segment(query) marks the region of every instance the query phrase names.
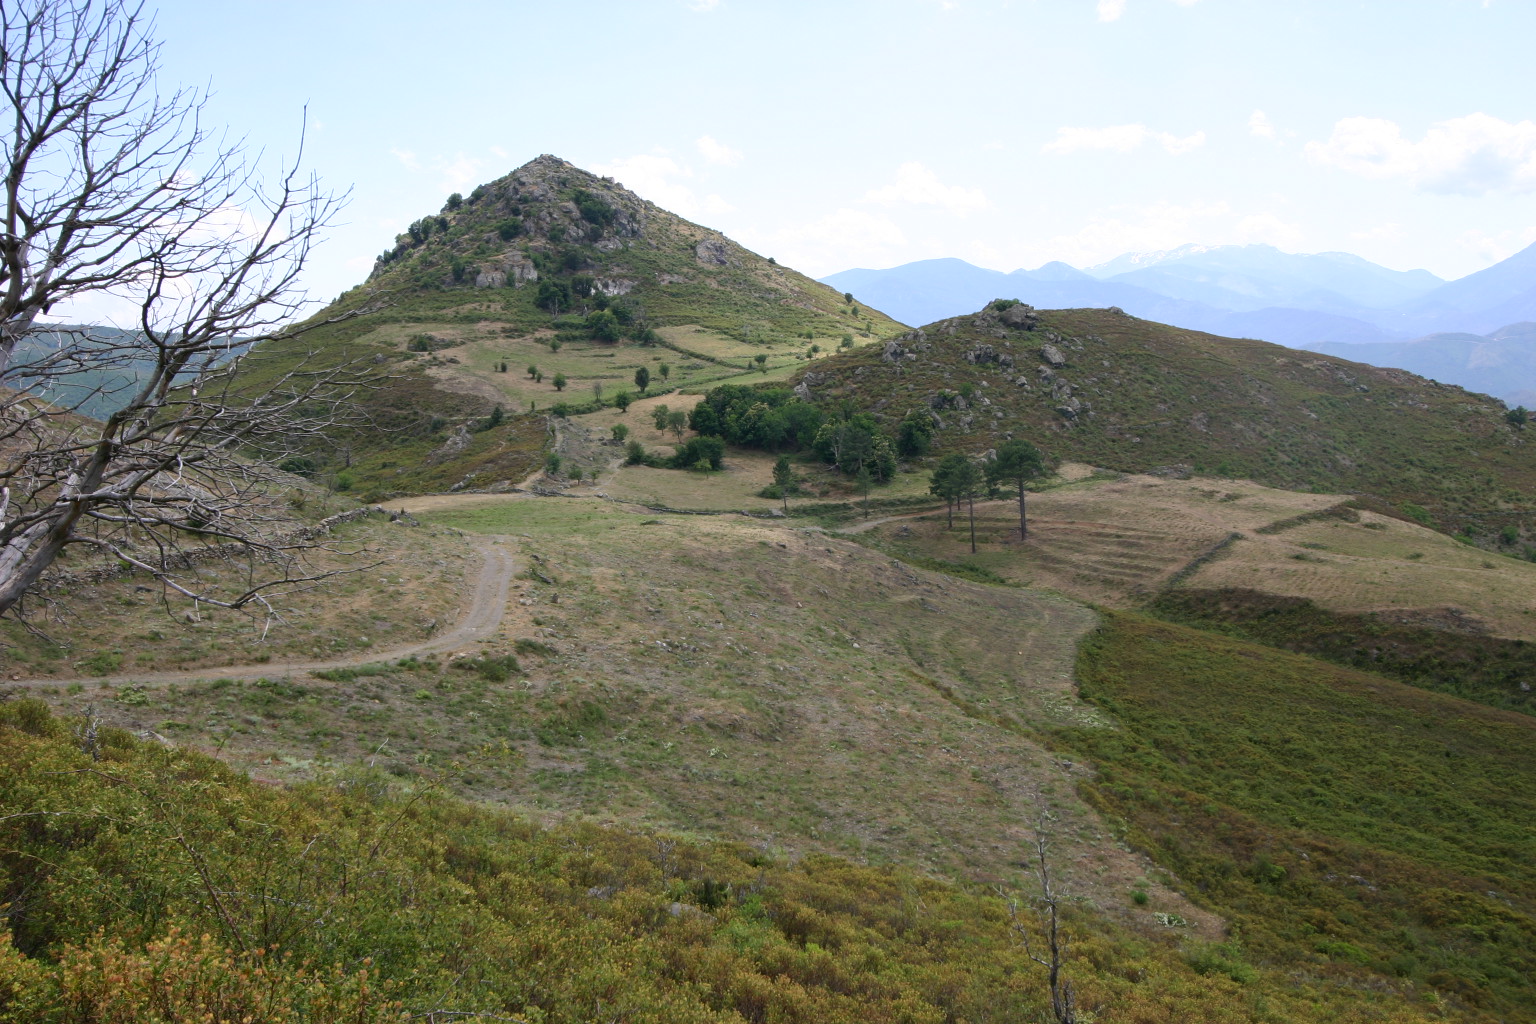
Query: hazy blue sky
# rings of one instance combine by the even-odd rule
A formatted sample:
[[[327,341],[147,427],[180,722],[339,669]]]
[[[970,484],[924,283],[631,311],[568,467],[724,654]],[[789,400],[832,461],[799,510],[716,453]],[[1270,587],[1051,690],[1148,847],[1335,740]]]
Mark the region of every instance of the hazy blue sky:
[[[1536,2],[1517,0],[570,0],[539,3],[162,0],[157,15],[168,81],[212,85],[212,114],[273,154],[292,152],[308,104],[308,162],[330,185],[354,190],[346,224],[315,257],[311,287],[327,298],[356,283],[409,220],[438,209],[449,192],[494,179],[544,151],[614,177],[642,195],[812,275],[952,255],[1004,271],[1057,259],[1088,266],[1123,252],[1195,243],[1268,242],[1290,251],[1347,250],[1393,267],[1460,277],[1536,241]]]

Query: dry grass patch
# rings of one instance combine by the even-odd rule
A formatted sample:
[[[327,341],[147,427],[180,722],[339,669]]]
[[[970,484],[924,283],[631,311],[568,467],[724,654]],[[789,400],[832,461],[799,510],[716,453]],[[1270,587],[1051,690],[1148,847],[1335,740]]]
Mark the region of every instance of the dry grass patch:
[[[1113,606],[1134,604],[1162,587],[1187,564],[1235,531],[1249,531],[1277,520],[1330,507],[1343,499],[1337,496],[1285,492],[1247,482],[1167,479],[1136,474],[1110,479],[1085,476],[1086,466],[1067,469],[1076,482],[1028,496],[1030,527],[1028,542],[1020,542],[1015,501],[979,502],[976,508],[979,553],[971,555],[967,510],[958,509],[952,530],[943,512],[883,525],[870,533],[877,542],[903,554],[972,564],[1023,584]]]
[[[1233,546],[1227,556],[1202,567],[1186,584],[1199,588],[1244,587],[1284,596],[1306,597],[1331,610],[1346,612],[1414,612],[1424,614],[1443,609],[1456,610],[1444,618],[1510,638],[1536,639],[1536,565],[1471,547],[1429,529],[1364,511],[1358,523],[1330,520],[1311,523],[1270,536],[1256,535]]]

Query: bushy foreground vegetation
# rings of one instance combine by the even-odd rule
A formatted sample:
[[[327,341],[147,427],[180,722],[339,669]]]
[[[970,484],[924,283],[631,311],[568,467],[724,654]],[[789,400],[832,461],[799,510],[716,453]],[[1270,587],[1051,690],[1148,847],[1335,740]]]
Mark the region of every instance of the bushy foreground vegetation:
[[[259,785],[205,756],[134,742],[127,734],[54,719],[34,701],[0,707],[0,876],[8,929],[0,935],[0,1020],[69,1022],[515,1020],[918,1022],[1034,1020],[1046,1006],[1043,972],[1026,957],[1002,900],[896,871],[817,856],[793,864],[739,845],[705,845],[589,824],[544,827],[444,798],[425,775],[402,793],[361,771],[292,790]],[[1114,1021],[1427,1020],[1391,993],[1303,988],[1251,975],[1243,983],[1201,966],[1221,953],[1114,935],[1084,912],[1074,915],[1071,973],[1082,1005]]]
[[[1063,748],[1092,760],[1099,773],[1084,789],[1102,811],[1122,821],[1128,838],[1177,874],[1192,895],[1227,917],[1252,961],[1338,981],[1373,974],[1413,980],[1433,990],[1444,1005],[1478,1008],[1506,1021],[1528,1016],[1536,1005],[1536,833],[1536,723],[1523,714],[1497,710],[1283,652],[1126,613],[1109,613],[1104,627],[1083,646],[1079,667],[1082,695],[1119,719],[1120,730],[1064,730],[1056,735]],[[1212,968],[1240,975],[1236,961]]]

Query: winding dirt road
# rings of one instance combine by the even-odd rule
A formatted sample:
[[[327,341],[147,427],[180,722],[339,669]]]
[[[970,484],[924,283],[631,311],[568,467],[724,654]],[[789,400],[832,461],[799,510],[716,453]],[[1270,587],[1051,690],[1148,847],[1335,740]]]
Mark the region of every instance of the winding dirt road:
[[[494,635],[505,614],[510,585],[517,564],[503,545],[509,538],[490,534],[470,538],[484,559],[474,593],[455,626],[422,642],[323,660],[272,660],[264,663],[223,667],[213,666],[187,670],[138,673],[66,679],[26,679],[5,681],[2,686],[36,688],[59,687],[82,682],[122,685],[133,683],[164,684],[213,679],[247,680],[284,677],[449,651]]]

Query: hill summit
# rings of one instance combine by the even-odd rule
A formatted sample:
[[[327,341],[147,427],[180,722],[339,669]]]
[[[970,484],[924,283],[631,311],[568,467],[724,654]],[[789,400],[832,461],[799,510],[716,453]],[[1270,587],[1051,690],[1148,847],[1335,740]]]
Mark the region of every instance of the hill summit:
[[[304,341],[266,345],[245,370],[245,386],[256,390],[320,349],[327,357],[379,368],[377,384],[358,394],[354,403],[366,413],[366,429],[337,432],[298,464],[307,475],[375,497],[412,491],[509,486],[534,471],[547,433],[542,411],[579,412],[620,400],[654,377],[658,388],[703,388],[732,378],[775,379],[820,353],[898,334],[905,327],[848,296],[751,251],[717,231],[689,222],[607,179],[545,154],[465,195],[453,193],[437,212],[416,219],[377,259],[369,277],[316,316],[363,314],[310,332]]]
[[[511,305],[558,315],[615,301],[653,325],[688,323],[749,335],[858,332],[882,332],[896,325],[881,314],[849,304],[842,294],[753,252],[719,232],[687,221],[636,195],[611,178],[598,176],[547,153],[464,196],[454,193],[438,213],[415,220],[376,261],[364,290],[394,293],[476,291],[504,298],[508,289],[522,299]]]

